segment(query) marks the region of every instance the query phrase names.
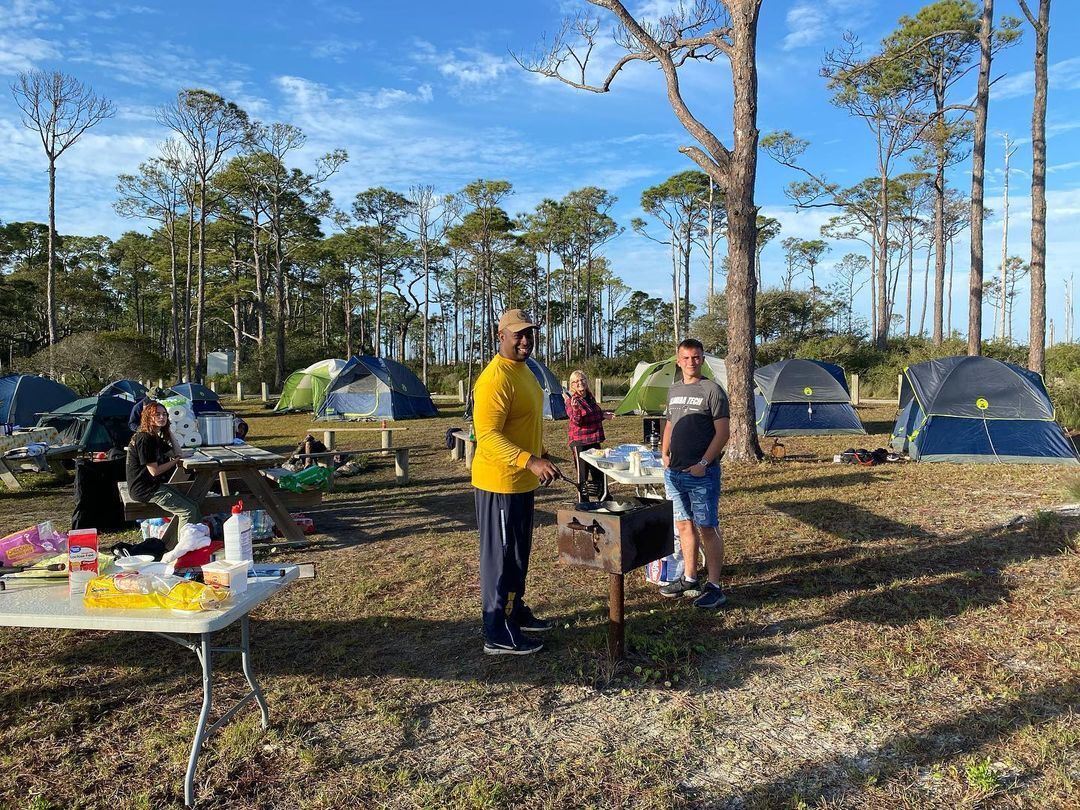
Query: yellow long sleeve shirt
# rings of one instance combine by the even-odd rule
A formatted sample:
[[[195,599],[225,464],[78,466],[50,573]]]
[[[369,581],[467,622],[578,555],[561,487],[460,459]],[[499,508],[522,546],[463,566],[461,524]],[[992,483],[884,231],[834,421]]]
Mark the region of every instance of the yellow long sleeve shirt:
[[[520,493],[534,490],[540,485],[537,477],[525,468],[530,456],[542,457],[543,453],[542,421],[543,417],[543,392],[527,363],[514,361],[497,354],[479,376],[474,389],[473,421],[477,444],[472,469],[472,485],[479,489],[499,493]]]

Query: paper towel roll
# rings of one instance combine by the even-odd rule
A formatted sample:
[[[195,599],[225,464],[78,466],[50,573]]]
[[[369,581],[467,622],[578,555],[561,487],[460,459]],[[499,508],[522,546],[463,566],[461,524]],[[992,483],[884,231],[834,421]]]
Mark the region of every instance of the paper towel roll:
[[[189,433],[194,430],[196,430],[196,426],[192,421],[184,419],[186,420],[180,420],[172,423],[172,429],[174,432],[185,433]]]
[[[197,433],[187,435],[186,440],[182,444],[182,446],[199,446],[202,444],[202,440],[201,436]]]
[[[169,409],[169,415],[171,420],[184,419],[187,415],[188,408],[178,407],[173,407]]]

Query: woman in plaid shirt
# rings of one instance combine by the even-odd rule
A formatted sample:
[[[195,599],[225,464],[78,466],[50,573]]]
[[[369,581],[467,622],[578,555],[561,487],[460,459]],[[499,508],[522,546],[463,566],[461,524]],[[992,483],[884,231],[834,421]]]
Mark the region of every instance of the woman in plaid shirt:
[[[583,450],[599,448],[605,437],[603,426],[603,420],[613,418],[613,413],[601,409],[588,385],[585,373],[580,370],[574,370],[569,377],[569,395],[567,403],[567,413],[569,418],[568,435],[568,443],[573,452],[577,474],[577,480],[580,485],[587,475],[589,480],[584,489],[586,496],[593,498],[598,497],[603,490],[603,476],[600,470],[585,463],[579,456]]]

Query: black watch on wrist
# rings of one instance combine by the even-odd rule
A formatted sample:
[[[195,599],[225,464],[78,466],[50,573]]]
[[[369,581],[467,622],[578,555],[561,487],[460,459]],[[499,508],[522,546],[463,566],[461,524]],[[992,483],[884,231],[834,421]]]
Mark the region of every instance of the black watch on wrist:
[[[703,458],[699,461],[699,463],[703,468],[707,468],[708,467],[710,463],[707,459]]]

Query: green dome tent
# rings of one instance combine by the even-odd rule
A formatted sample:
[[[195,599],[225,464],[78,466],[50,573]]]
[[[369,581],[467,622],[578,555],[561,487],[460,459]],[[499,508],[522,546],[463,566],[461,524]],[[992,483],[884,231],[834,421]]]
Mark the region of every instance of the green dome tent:
[[[131,402],[123,398],[110,395],[99,395],[73,401],[42,415],[37,427],[53,427],[58,431],[64,444],[76,444],[82,452],[106,452],[113,448],[126,446],[134,433],[127,425],[132,406]]]
[[[332,381],[346,364],[346,361],[339,359],[325,359],[291,374],[285,381],[282,393],[275,407],[275,412],[294,411],[317,411],[322,404],[327,390]]]
[[[643,415],[661,415],[666,408],[668,391],[675,378],[675,374],[680,372],[676,363],[676,356],[673,355],[665,360],[646,365],[639,364],[634,373],[630,389],[614,411],[616,415],[638,414]],[[722,358],[706,354],[701,374],[706,378],[714,380],[727,392],[727,378],[725,362]]]

